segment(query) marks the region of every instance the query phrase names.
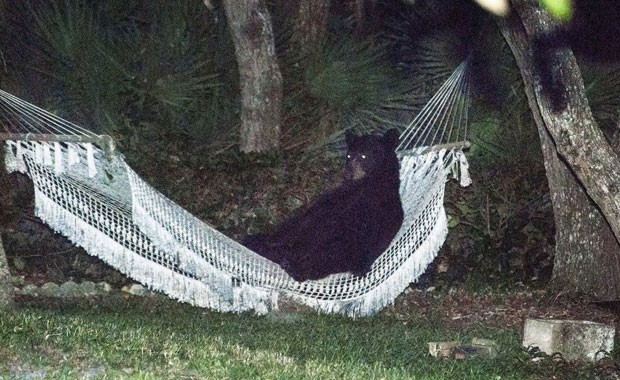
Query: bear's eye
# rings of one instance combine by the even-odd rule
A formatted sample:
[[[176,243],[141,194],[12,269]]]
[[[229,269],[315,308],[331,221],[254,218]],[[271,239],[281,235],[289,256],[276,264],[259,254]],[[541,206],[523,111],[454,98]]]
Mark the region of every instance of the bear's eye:
[[[347,159],[351,159],[351,154],[347,154],[346,157]]]
[[[368,157],[365,155],[361,155],[362,160],[363,159],[366,159]]]

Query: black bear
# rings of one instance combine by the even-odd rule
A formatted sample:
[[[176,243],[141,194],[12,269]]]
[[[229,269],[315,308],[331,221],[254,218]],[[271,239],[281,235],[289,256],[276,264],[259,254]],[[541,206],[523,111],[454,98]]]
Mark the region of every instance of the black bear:
[[[285,221],[270,235],[251,235],[243,242],[246,246],[262,256],[278,264],[297,281],[322,278],[334,273],[349,272],[358,276],[366,274],[375,260],[389,245],[403,222],[403,211],[399,193],[399,162],[395,152],[398,141],[398,131],[392,128],[382,136],[369,135],[357,136],[350,132],[346,132],[347,157],[343,182],[338,188],[324,194],[308,207]]]

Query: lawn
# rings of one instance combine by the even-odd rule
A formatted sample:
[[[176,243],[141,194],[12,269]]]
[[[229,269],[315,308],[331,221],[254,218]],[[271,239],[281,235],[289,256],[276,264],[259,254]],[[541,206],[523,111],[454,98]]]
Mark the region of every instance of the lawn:
[[[225,314],[192,307],[161,297],[144,298],[115,295],[95,300],[46,304],[20,303],[16,309],[0,316],[0,379],[264,379],[542,379],[557,371],[551,361],[545,364],[532,363],[520,346],[520,333],[516,329],[491,327],[456,328],[445,324],[433,313],[417,314],[413,307],[409,314],[397,317],[388,310],[374,317],[354,319],[302,311],[276,312],[263,316],[247,314]],[[428,342],[452,340],[469,341],[473,336],[493,339],[501,346],[496,359],[468,358],[464,360],[438,359],[428,356]]]

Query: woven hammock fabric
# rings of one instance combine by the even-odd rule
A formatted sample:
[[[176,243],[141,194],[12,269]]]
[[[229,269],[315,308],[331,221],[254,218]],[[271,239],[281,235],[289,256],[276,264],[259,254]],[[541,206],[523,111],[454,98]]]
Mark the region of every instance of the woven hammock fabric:
[[[277,265],[263,258],[194,217],[147,184],[118,157],[114,162],[107,161],[102,151],[88,144],[69,144],[9,141],[7,145],[6,165],[9,170],[25,172],[32,178],[35,189],[35,211],[37,216],[78,245],[134,279],[181,301],[223,311],[241,311],[252,310],[261,314],[277,307],[278,297],[284,296],[326,312],[337,312],[352,316],[370,315],[392,302],[399,293],[422,273],[435,256],[447,233],[447,224],[443,203],[444,181],[453,169],[466,165],[461,151],[434,151],[421,155],[409,153],[401,158],[401,196],[406,219],[390,247],[374,264],[367,276],[357,277],[346,273],[333,275],[321,280],[296,282]],[[71,151],[78,152],[69,166]]]
[[[429,145],[445,142],[444,136],[461,136],[454,127],[454,115],[437,119],[437,113],[448,104],[452,114],[468,109],[461,95],[465,81],[465,65],[461,65],[429,104],[432,109],[424,109],[401,136],[400,167],[400,193],[404,214],[404,222],[389,247],[373,264],[369,272],[361,277],[346,273],[334,274],[320,280],[297,282],[276,264],[253,252],[192,215],[150,186],[127,165],[121,155],[114,153],[110,141],[0,90],[0,122],[7,132],[5,162],[7,170],[25,173],[32,179],[35,191],[35,214],[56,231],[130,277],[173,298],[198,306],[233,312],[252,311],[261,314],[277,308],[280,298],[292,299],[321,311],[356,316],[372,315],[391,303],[409,284],[417,279],[435,257],[447,234],[447,220],[443,204],[445,182],[449,175],[460,178],[463,187],[469,184],[466,159],[459,147],[430,149]],[[62,141],[52,141],[49,136],[60,136]],[[443,131],[439,132],[430,128],[431,124]],[[105,151],[91,143],[104,145]]]

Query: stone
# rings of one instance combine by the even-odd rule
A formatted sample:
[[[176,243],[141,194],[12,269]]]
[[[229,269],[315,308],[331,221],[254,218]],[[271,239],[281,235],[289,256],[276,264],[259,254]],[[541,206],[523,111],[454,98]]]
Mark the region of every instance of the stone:
[[[495,340],[488,339],[482,338],[478,338],[474,337],[472,341],[471,345],[469,345],[477,357],[493,359],[498,356],[498,346]]]
[[[477,338],[473,338],[471,344],[466,343],[461,345],[458,341],[435,342],[428,342],[430,356],[441,358],[447,358],[461,360],[472,357],[485,358],[492,359],[497,357],[498,353],[498,348],[496,342],[489,339]]]
[[[131,284],[133,285],[125,286],[121,289],[127,293],[137,296],[145,297],[148,296],[152,295],[152,294],[148,289],[143,286],[139,284]]]
[[[80,287],[80,291],[83,296],[92,296],[97,295],[97,286],[94,282],[90,281],[84,281],[79,285]]]
[[[40,290],[40,294],[41,296],[50,297],[57,297],[60,288],[58,284],[51,282],[47,282],[41,286]]]
[[[27,284],[20,290],[20,294],[30,296],[36,296],[40,295],[40,288],[37,286],[33,284]]]
[[[455,341],[447,341],[443,342],[428,342],[429,350],[430,355],[434,357],[450,357],[453,349],[458,346],[459,342]]]
[[[108,283],[104,281],[103,281],[96,283],[96,291],[100,293],[109,293],[112,289],[111,285]]]
[[[527,319],[524,326],[523,347],[537,347],[543,352],[550,355],[559,352],[565,360],[578,360],[595,361],[602,358],[613,349],[615,332],[615,328],[605,324],[588,321],[576,320],[559,320]]]
[[[57,295],[58,297],[71,298],[79,297],[81,294],[79,285],[73,281],[67,281],[60,285],[58,294]]]

